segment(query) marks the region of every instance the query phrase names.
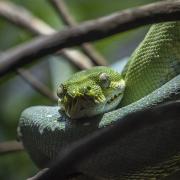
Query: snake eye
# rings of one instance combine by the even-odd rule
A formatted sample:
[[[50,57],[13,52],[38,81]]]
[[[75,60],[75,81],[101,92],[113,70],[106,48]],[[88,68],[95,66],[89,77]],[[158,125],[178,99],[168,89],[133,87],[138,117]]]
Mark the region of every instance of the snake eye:
[[[99,79],[101,83],[102,87],[106,88],[109,87],[110,83],[110,81],[109,76],[105,73],[101,73],[99,77]]]
[[[65,89],[62,83],[58,88],[57,91],[57,96],[61,98],[64,94],[65,93]]]

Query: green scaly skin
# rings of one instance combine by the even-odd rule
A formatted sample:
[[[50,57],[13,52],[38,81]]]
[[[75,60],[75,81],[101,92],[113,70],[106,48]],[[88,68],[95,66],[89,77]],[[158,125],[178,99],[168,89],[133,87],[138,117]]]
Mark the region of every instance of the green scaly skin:
[[[79,72],[75,74],[68,80],[59,86],[57,93],[59,97],[59,103],[60,107],[66,114],[66,115],[72,119],[76,119],[84,117],[89,117],[103,113],[107,112],[116,108],[120,102],[122,98],[125,87],[125,83],[120,74],[108,67],[104,67],[96,67],[89,70]]]
[[[125,81],[125,89],[123,98],[119,106],[116,110],[106,113],[102,116],[93,117],[89,119],[85,118],[80,121],[74,121],[63,115],[58,112],[59,107],[49,107],[45,106],[31,107],[25,110],[21,116],[19,125],[21,138],[25,147],[33,160],[41,168],[46,167],[49,161],[55,159],[58,152],[69,144],[100,128],[111,125],[118,120],[123,119],[127,114],[171,100],[175,100],[180,99],[180,22],[169,22],[153,25],[143,41],[133,54],[128,64],[120,77],[120,82],[123,78]],[[79,171],[94,177],[100,177],[106,179],[130,179],[134,180],[145,179],[160,179],[180,170],[180,142],[179,144],[180,135],[179,130],[180,122],[169,121],[169,122],[160,123],[152,127],[146,127],[133,132],[127,136],[122,138],[117,142],[111,146],[106,148],[90,157],[77,168]],[[71,117],[71,112],[65,107],[65,112]],[[65,96],[60,89],[60,96],[62,100]],[[78,89],[82,84],[80,83],[75,85]],[[60,102],[60,106],[65,106],[65,100],[64,103]],[[103,94],[107,91],[100,88]],[[100,83],[95,83],[100,87]],[[65,91],[70,93],[70,90]],[[62,85],[66,86],[66,83]]]

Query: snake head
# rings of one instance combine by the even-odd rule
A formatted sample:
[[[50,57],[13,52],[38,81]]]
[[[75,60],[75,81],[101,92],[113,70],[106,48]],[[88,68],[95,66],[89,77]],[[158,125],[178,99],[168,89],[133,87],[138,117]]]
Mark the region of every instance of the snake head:
[[[57,90],[57,94],[59,98],[58,103],[61,108],[66,114],[66,115],[72,119],[76,119],[84,117],[88,117],[100,114],[107,112],[116,108],[120,102],[122,98],[125,87],[125,83],[120,74],[108,67],[96,67],[91,69],[79,72],[75,74],[69,79],[60,85]]]

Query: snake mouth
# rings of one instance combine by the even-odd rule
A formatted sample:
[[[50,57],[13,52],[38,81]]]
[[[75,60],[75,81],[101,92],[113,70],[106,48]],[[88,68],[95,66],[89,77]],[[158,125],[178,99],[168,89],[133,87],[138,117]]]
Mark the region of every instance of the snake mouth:
[[[90,107],[95,106],[96,103],[94,102],[93,98],[89,97],[80,96],[75,98],[67,97],[67,100],[65,104],[63,100],[63,99],[58,98],[58,105],[60,106],[61,110],[65,112],[66,115],[72,119],[76,119],[76,115],[78,119],[79,118],[79,114],[83,113],[83,111],[87,111],[89,108]]]
[[[62,100],[59,99],[59,105],[61,108],[69,118],[74,119],[78,119],[84,117],[88,117],[93,116],[107,112],[116,108],[120,102],[122,98],[123,94],[122,92],[117,92],[112,95],[107,97],[106,100],[105,100],[101,102],[96,102],[92,97],[84,96],[73,99],[67,99],[69,100],[65,103],[67,104],[62,103]]]
[[[121,92],[117,94],[114,94],[108,101],[107,99],[107,104],[111,104],[112,103],[116,100],[118,99],[118,97],[122,96],[122,92]]]

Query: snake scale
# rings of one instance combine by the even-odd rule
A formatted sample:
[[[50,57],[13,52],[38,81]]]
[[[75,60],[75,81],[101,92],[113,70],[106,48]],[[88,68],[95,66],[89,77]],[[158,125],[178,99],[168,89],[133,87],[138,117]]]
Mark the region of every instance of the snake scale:
[[[59,112],[59,107],[41,106],[30,107],[22,112],[19,124],[19,133],[22,141],[31,158],[35,162],[38,167],[42,168],[46,167],[51,160],[55,159],[59,151],[67,146],[71,143],[87,135],[100,128],[111,125],[118,120],[123,119],[126,115],[139,110],[154,106],[167,101],[180,99],[180,22],[168,22],[152,25],[152,26],[144,39],[132,55],[122,74],[126,84],[123,97],[117,109],[106,113],[102,117],[96,116],[89,119],[85,118],[80,121],[74,121]],[[180,137],[179,129],[180,125],[180,121],[176,122],[172,121],[161,123],[151,127],[145,127],[136,131],[121,139],[117,142],[99,152],[95,153],[79,166],[78,170],[92,176],[107,179],[130,179],[134,180],[138,179],[161,179],[171,174],[180,170],[180,145],[179,141]]]

